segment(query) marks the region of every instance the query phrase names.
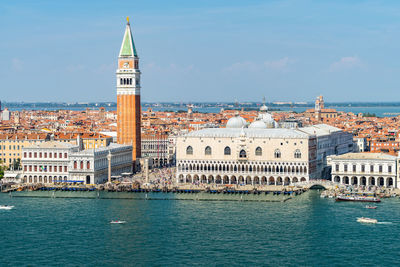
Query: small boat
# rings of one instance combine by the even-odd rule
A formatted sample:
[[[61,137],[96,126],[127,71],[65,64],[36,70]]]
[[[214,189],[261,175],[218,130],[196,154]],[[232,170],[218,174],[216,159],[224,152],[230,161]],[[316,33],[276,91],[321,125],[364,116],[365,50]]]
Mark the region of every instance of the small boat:
[[[10,210],[14,208],[14,206],[2,205],[0,205],[0,209],[3,210]]]
[[[377,209],[377,206],[368,206],[368,205],[364,208],[369,209]]]
[[[126,221],[114,220],[113,220],[109,223],[114,224],[122,224],[126,223]]]
[[[364,223],[370,223],[375,224],[379,222],[377,221],[379,220],[365,217],[359,217],[358,219],[357,217],[357,222]]]
[[[336,201],[346,201],[363,202],[381,202],[381,200],[380,199],[376,197],[364,196],[338,196],[336,199]]]

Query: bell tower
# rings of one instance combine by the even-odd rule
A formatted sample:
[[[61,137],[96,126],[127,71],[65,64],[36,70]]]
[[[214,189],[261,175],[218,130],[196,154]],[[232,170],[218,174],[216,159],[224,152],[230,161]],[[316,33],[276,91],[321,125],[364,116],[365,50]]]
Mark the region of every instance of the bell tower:
[[[117,84],[117,142],[121,144],[133,145],[132,156],[134,162],[141,157],[141,115],[140,92],[140,79],[139,60],[134,43],[128,17],[125,31],[118,59],[118,68],[116,72]]]

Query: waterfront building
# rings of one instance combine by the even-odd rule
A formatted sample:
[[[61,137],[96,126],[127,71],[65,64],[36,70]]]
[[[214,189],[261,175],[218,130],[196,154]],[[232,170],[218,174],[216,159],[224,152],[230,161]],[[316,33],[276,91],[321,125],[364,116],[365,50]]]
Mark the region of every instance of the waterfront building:
[[[116,72],[117,86],[117,139],[119,144],[131,145],[133,149],[132,152],[132,157],[133,161],[141,157],[141,121],[140,86],[140,81],[139,58],[134,43],[129,21],[129,17],[128,20],[125,31],[118,59],[118,68]]]
[[[327,163],[327,156],[332,155],[340,155],[348,153],[353,151],[353,135],[338,128],[325,124],[318,124],[313,126],[305,127],[301,128],[301,131],[305,132],[311,135],[315,135],[317,139],[317,172],[321,174],[321,178],[325,179],[329,178],[329,171]]]
[[[111,171],[112,175],[120,175],[125,172],[131,172],[132,162],[132,147],[127,145],[111,144],[106,147],[88,149],[84,150],[82,140],[78,139],[77,144],[55,141],[49,141],[23,148],[23,155],[21,163],[22,167],[22,171],[20,177],[22,177],[24,182],[31,183],[77,182],[89,184],[102,183],[107,180],[108,166],[108,161],[107,156],[111,154]]]
[[[21,159],[22,153],[22,149],[25,147],[36,144],[39,144],[50,140],[48,134],[44,133],[4,133],[0,135],[0,158],[2,165],[9,166]]]
[[[346,185],[359,186],[373,186],[397,188],[400,186],[398,174],[400,172],[397,169],[399,158],[391,155],[380,153],[350,153],[342,155],[333,155],[328,157],[328,163],[332,169],[331,173],[332,181]]]
[[[166,166],[170,164],[172,160],[172,155],[169,154],[169,150],[170,146],[168,135],[162,135],[154,134],[152,135],[142,135],[141,146],[142,158],[147,158],[149,161],[149,167],[159,167]]]
[[[263,184],[278,185],[283,184],[288,185],[293,183],[307,181],[313,178],[317,178],[316,167],[316,137],[296,129],[262,129],[237,127],[239,128],[228,128],[206,129],[192,132],[177,138],[176,158],[177,172],[177,183],[206,183],[229,184]],[[228,124],[239,123],[238,118],[232,118],[236,121],[228,121]]]
[[[80,150],[71,154],[69,164],[69,176],[72,181],[82,181],[87,184],[98,184],[106,182],[108,179],[108,168],[109,166],[108,157],[111,156],[111,176],[120,176],[124,173],[132,173],[132,146],[117,144],[113,143],[108,146],[95,149]]]
[[[326,159],[328,155],[334,155],[352,152],[353,148],[352,135],[338,128],[323,124],[293,129],[280,128],[269,113],[265,105],[263,105],[258,116],[251,124],[237,114],[228,120],[225,128],[210,128],[192,132],[178,137],[176,148],[177,181],[181,183],[192,182],[230,184],[257,184],[286,185],[294,183],[327,176],[328,171]]]
[[[22,149],[23,156],[21,161],[22,169],[22,173],[21,177],[23,177],[24,181],[28,183],[53,183],[57,181],[69,181],[69,168],[70,162],[69,158],[72,152],[78,152],[78,146],[73,144],[63,142],[51,141],[31,145]]]

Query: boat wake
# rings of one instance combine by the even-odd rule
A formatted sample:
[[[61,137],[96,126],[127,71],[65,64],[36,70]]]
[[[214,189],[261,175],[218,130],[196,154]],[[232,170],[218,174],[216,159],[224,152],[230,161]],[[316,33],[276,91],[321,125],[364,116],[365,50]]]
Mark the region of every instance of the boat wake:
[[[391,222],[377,222],[377,224],[394,224]]]

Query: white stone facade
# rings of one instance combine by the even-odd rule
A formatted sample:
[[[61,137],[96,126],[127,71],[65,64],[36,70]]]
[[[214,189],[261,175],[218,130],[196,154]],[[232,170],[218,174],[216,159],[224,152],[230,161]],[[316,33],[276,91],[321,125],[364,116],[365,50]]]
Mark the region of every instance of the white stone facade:
[[[30,183],[52,183],[60,181],[66,181],[70,180],[69,169],[69,158],[72,152],[78,151],[78,147],[68,143],[52,141],[49,141],[22,148],[22,158],[21,162],[22,168],[22,176],[25,182]]]
[[[125,172],[131,172],[132,168],[132,146],[113,144],[113,143],[106,147],[96,149],[80,150],[79,146],[63,142],[50,141],[28,147],[23,148],[23,156],[21,162],[22,168],[22,172],[21,176],[26,183],[45,183],[43,184],[58,182],[81,182],[87,184],[95,184],[105,182],[108,177],[108,164],[107,155],[111,152],[111,169],[112,175],[119,175]]]
[[[381,153],[349,153],[338,156],[332,156],[328,157],[328,164],[332,167],[331,176],[333,181],[346,185],[359,186],[373,186],[384,187],[399,188],[400,186],[397,167],[399,158],[389,155]]]
[[[108,161],[107,157],[110,152],[111,156],[111,176],[118,176],[124,173],[132,172],[132,146],[120,145],[112,143],[108,147],[104,147],[97,149],[84,150],[71,154],[70,161],[70,174],[71,180],[82,181],[87,184],[97,184],[106,182],[108,178]]]
[[[311,178],[316,178],[316,137],[294,129],[274,129],[218,128],[216,129],[206,129],[193,132],[177,138],[176,155],[177,174],[176,178],[178,183],[206,183],[229,184],[271,184],[278,185],[283,184],[287,185],[302,181],[307,181]]]

